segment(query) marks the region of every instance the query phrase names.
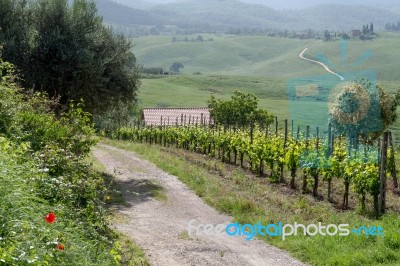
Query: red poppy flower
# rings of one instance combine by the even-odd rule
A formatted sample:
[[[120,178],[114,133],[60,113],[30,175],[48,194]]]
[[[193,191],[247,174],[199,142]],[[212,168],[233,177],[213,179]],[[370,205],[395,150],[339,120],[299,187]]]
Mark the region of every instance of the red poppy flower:
[[[46,222],[51,223],[53,223],[54,222],[56,218],[55,214],[51,212],[52,213],[47,214],[45,218]]]
[[[64,250],[64,245],[60,243],[57,244],[57,249],[60,250]]]

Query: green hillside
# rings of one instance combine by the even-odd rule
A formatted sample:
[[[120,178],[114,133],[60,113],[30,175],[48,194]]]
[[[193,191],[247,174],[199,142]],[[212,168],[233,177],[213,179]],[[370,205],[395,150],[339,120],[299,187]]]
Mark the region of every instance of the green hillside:
[[[158,66],[168,69],[173,62],[182,62],[185,68],[181,72],[188,74],[195,72],[199,72],[206,74],[238,75],[253,76],[268,76],[291,77],[325,73],[318,67],[298,59],[298,55],[304,47],[309,45],[314,41],[260,36],[243,36],[223,35],[213,36],[203,35],[203,39],[213,38],[213,41],[195,42],[171,42],[172,38],[169,36],[154,36],[138,38],[134,39],[135,44],[134,51],[139,63],[147,67],[153,67]],[[176,36],[178,40],[182,40],[186,37],[190,40],[192,37],[196,38],[197,36],[192,36]]]
[[[293,78],[316,75],[326,74],[322,67],[299,59],[298,55],[304,48],[313,44],[316,40],[303,40],[262,36],[202,35],[205,40],[212,37],[213,41],[196,42],[185,42],[181,41],[173,43],[170,36],[152,36],[133,39],[135,43],[134,51],[139,63],[147,67],[162,67],[167,70],[173,62],[182,62],[185,68],[180,71],[185,74],[190,74],[197,72],[208,75],[228,75]],[[342,64],[341,50],[343,45],[341,41],[324,42],[320,41],[316,43],[307,51],[306,56],[320,60],[322,55],[330,62],[326,62],[331,68],[339,72],[354,71],[368,69],[372,69],[377,72],[379,81],[388,86],[391,90],[395,89],[400,78],[398,71],[400,64],[400,54],[398,50],[400,43],[400,35],[393,33],[382,33],[379,38],[372,41],[350,40],[347,45],[345,64]],[[190,40],[193,36],[177,36],[177,40],[182,40],[186,37]]]
[[[195,42],[179,42],[171,43],[171,36],[154,36],[135,39],[134,49],[138,62],[148,67],[160,66],[167,70],[173,62],[182,62],[185,67],[182,74],[178,75],[155,78],[144,78],[139,93],[139,103],[141,107],[167,107],[206,106],[211,95],[224,99],[229,98],[235,89],[253,92],[260,100],[260,106],[267,109],[275,114],[281,119],[290,118],[287,96],[286,82],[293,78],[305,78],[327,74],[322,67],[299,59],[298,55],[302,50],[315,42],[315,40],[302,40],[261,36],[256,37],[223,35],[219,36],[203,35],[203,39],[213,38],[213,41]],[[396,49],[400,44],[399,34],[383,33],[380,38],[370,41],[351,40],[347,45],[345,64],[342,64],[341,47],[345,46],[339,41],[325,42],[319,41],[310,48],[305,56],[323,61],[334,70],[340,73],[360,70],[371,69],[377,72],[378,82],[382,84],[391,92],[395,92],[399,87],[400,76],[398,72],[400,61],[400,54]],[[303,117],[310,116],[309,121],[313,120],[316,112],[323,112],[315,108],[315,104],[310,104],[310,110],[304,113]],[[177,40],[183,40],[186,36],[177,36]],[[400,132],[400,128],[394,125],[395,132]],[[193,75],[194,72],[201,72],[203,75]]]

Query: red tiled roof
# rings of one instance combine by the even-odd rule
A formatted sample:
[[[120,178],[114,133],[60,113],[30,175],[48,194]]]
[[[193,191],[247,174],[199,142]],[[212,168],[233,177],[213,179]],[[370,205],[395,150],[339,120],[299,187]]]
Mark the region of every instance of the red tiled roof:
[[[211,124],[214,122],[210,118],[210,113],[209,108],[203,108],[143,108],[142,118],[146,126],[175,125],[192,125],[199,124],[197,125],[206,124]]]

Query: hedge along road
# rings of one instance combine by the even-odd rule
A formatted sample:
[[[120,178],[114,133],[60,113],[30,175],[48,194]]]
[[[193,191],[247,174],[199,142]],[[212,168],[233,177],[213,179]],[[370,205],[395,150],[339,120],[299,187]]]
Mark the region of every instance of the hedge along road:
[[[335,75],[340,78],[341,82],[342,81],[344,80],[344,77],[337,73],[331,70],[327,65],[322,62],[315,60],[307,58],[304,55],[304,53],[316,43],[320,41],[317,41],[308,47],[304,48],[302,52],[299,55],[299,57],[303,60],[304,60],[321,65],[326,71],[334,75]]]
[[[195,237],[195,228],[192,229],[192,238],[187,234],[189,221],[196,220],[193,226],[201,224],[228,224],[234,221],[232,217],[219,213],[208,205],[175,176],[165,173],[154,165],[138,157],[135,153],[126,151],[108,145],[100,144],[93,152],[94,156],[105,166],[108,173],[114,175],[121,188],[122,195],[127,204],[123,206],[118,206],[117,217],[113,223],[117,230],[132,238],[145,252],[151,265],[251,265],[276,266],[305,265],[290,257],[288,253],[277,248],[273,247],[258,239],[247,241],[242,237],[232,237],[225,234],[216,234],[208,237],[204,233]],[[166,201],[157,200],[148,194],[150,186],[161,186],[166,196]]]

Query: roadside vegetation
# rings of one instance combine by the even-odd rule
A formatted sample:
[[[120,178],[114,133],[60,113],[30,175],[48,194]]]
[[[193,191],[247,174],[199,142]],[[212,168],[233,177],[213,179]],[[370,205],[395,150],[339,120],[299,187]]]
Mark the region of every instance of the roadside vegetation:
[[[120,265],[129,252],[135,256],[131,261],[146,265],[146,260],[142,252],[124,239],[120,240],[117,234],[112,231],[107,220],[107,212],[104,208],[102,200],[107,191],[103,178],[84,161],[97,139],[89,114],[83,111],[83,102],[71,102],[68,111],[56,116],[53,111],[59,103],[48,99],[46,94],[25,91],[17,85],[14,65],[0,60],[0,199],[0,265]],[[132,262],[125,261],[126,266]]]

